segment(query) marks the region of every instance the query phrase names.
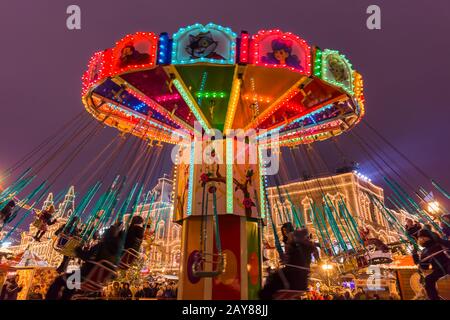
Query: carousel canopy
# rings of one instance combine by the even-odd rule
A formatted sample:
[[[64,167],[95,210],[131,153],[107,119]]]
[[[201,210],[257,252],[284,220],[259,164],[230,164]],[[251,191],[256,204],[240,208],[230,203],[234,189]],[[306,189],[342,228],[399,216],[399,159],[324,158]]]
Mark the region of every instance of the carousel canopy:
[[[229,28],[210,23],[206,25],[196,24],[181,29],[170,37],[167,33],[139,32],[125,36],[111,48],[96,52],[92,57],[83,78],[82,100],[87,110],[97,119],[124,132],[130,132],[139,137],[170,143],[178,143],[193,136],[198,131],[216,129],[227,135],[230,129],[254,130],[263,145],[268,133],[279,132],[281,144],[292,145],[321,140],[338,135],[354,126],[363,117],[364,109],[363,84],[361,75],[354,70],[346,57],[337,51],[310,46],[304,39],[292,33],[279,30],[262,30],[252,36],[243,30],[239,36]]]

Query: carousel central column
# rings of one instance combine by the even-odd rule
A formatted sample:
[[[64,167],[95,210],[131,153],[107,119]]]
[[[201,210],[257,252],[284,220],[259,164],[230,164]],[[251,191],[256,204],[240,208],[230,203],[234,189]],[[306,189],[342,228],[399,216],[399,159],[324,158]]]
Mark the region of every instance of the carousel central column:
[[[220,140],[194,142],[180,151],[176,167],[176,181],[174,193],[175,220],[183,225],[181,252],[180,277],[178,289],[178,299],[203,299],[207,300],[240,299],[257,299],[262,280],[261,238],[260,229],[261,218],[264,214],[264,205],[261,201],[262,184],[256,147],[232,138]]]

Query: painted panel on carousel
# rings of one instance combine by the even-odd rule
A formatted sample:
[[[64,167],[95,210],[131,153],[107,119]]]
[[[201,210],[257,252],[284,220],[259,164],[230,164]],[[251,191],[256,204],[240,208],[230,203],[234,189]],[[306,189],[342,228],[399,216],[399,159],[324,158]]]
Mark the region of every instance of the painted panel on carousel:
[[[205,141],[200,149],[200,143],[196,143],[196,159],[203,159],[195,164],[192,185],[192,205],[188,205],[188,216],[190,207],[192,209],[191,213],[195,215],[202,214],[202,210],[205,210],[204,214],[210,215],[214,214],[214,207],[213,198],[215,193],[216,201],[216,209],[218,214],[228,214],[226,213],[254,218],[258,217],[258,200],[260,197],[260,190],[259,167],[256,157],[251,156],[258,153],[252,151],[248,144],[243,145],[236,142],[234,146],[233,154],[230,155],[226,144],[227,140],[219,140],[215,141]]]
[[[113,73],[116,74],[126,72],[132,70],[136,70],[144,68],[151,68],[155,66],[156,62],[156,57],[158,38],[154,33],[149,33],[139,32],[134,34],[128,35],[116,43],[116,45],[113,49]]]
[[[193,192],[193,214],[202,214],[202,207],[205,215],[213,215],[216,209],[218,214],[226,214],[226,166],[224,162],[224,153],[225,149],[223,139],[216,141],[205,141],[200,143],[196,143],[196,155],[195,174]],[[214,196],[216,199],[214,205]]]
[[[259,65],[288,68],[306,75],[310,75],[311,65],[311,58],[310,47],[306,42],[306,41],[291,33],[284,33],[279,30],[262,30],[258,32],[258,34],[253,36],[252,40],[251,51],[252,63]]]
[[[229,180],[231,180],[232,194],[227,200],[228,203],[233,202],[233,214],[254,218],[259,217],[258,210],[258,202],[260,198],[260,179],[259,166],[257,156],[258,152],[253,144],[248,144],[242,141],[242,142],[235,141],[233,154],[232,175]]]
[[[204,26],[201,24],[195,24],[185,28],[181,28],[178,32],[173,35],[172,64],[191,64],[200,62],[218,64],[234,64],[236,53],[236,34],[229,28],[224,27],[211,23]]]
[[[352,67],[350,63],[345,56],[339,53],[338,51],[325,49],[323,52],[316,54],[316,62],[321,60],[321,64],[320,75],[322,79],[329,83],[339,87],[349,93],[353,95],[353,72]]]
[[[180,147],[179,153],[177,158],[176,175],[175,197],[174,201],[175,215],[174,220],[179,221],[186,217],[187,213],[188,199],[189,189],[190,155],[190,148],[186,147]]]
[[[234,198],[234,214],[242,215],[254,218],[258,217],[258,211],[257,207],[259,196],[259,179],[258,164],[237,164],[233,166]]]

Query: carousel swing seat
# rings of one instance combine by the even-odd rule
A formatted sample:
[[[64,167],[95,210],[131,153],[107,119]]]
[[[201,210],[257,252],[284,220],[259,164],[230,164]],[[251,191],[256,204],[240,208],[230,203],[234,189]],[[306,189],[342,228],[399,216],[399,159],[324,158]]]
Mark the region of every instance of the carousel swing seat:
[[[366,254],[366,258],[368,262],[369,265],[386,264],[393,262],[392,255],[389,250],[383,250],[373,245],[368,245],[368,250]]]
[[[106,284],[113,278],[117,277],[116,266],[110,262],[106,260],[102,260],[98,262],[91,261],[86,262],[94,266],[93,267],[88,274],[83,280],[80,286],[80,289],[85,292],[97,292],[101,291]]]
[[[135,260],[139,258],[139,252],[131,248],[130,247],[129,249],[125,250],[118,265],[118,268],[122,270],[128,270],[134,262]]]
[[[60,234],[56,239],[54,243],[53,248],[58,252],[65,256],[71,257],[75,257],[76,256],[75,249],[81,245],[82,241],[82,239],[78,237],[75,237],[64,234]]]
[[[291,285],[283,270],[284,269],[279,269],[278,274],[280,278],[284,288],[277,291],[271,296],[275,300],[307,300],[307,291],[303,290],[295,290],[291,289]],[[295,265],[289,264],[285,264],[285,266],[302,270],[309,270],[311,269],[306,267]]]
[[[225,269],[225,258],[222,253],[216,254],[203,253],[199,253],[197,258],[195,262],[193,263],[192,268],[193,276],[201,278],[210,278],[215,277],[223,273]],[[211,266],[212,271],[207,271],[206,268],[207,265]]]
[[[36,229],[41,230],[43,227],[44,229],[44,222],[40,219],[35,219],[32,224]]]

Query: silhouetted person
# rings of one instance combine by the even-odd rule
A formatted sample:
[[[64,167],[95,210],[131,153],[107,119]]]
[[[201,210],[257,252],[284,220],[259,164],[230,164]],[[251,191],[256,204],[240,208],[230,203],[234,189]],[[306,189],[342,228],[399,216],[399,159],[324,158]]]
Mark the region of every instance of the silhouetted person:
[[[437,281],[441,278],[449,274],[450,274],[450,260],[449,256],[450,248],[450,241],[442,239],[436,236],[436,234],[426,229],[421,229],[418,234],[418,243],[423,249],[420,255],[414,249],[413,254],[414,262],[419,265],[420,268],[426,270],[431,266],[432,272],[425,277],[425,288],[427,295],[430,300],[440,300],[440,298],[436,286]]]
[[[0,231],[3,227],[3,226],[12,220],[13,211],[16,205],[14,201],[12,200],[10,200],[0,212]]]
[[[305,228],[303,229],[297,230],[289,234],[286,247],[285,266],[271,274],[269,276],[264,287],[260,293],[260,298],[266,300],[273,299],[273,296],[277,291],[285,289],[285,290],[304,291],[308,289],[308,279],[310,272],[310,267],[313,254],[317,262],[319,260],[318,251],[316,246],[309,238],[309,231]]]
[[[48,226],[53,225],[57,220],[52,218],[55,211],[54,205],[50,205],[47,209],[41,211],[41,212],[37,213],[37,218],[35,222],[35,224],[38,230],[33,238],[37,241],[41,241],[42,236],[47,232]]]
[[[7,279],[4,284],[0,293],[0,300],[17,300],[18,293],[22,290],[22,288],[18,283],[19,279],[19,275],[16,275],[12,277]]]

